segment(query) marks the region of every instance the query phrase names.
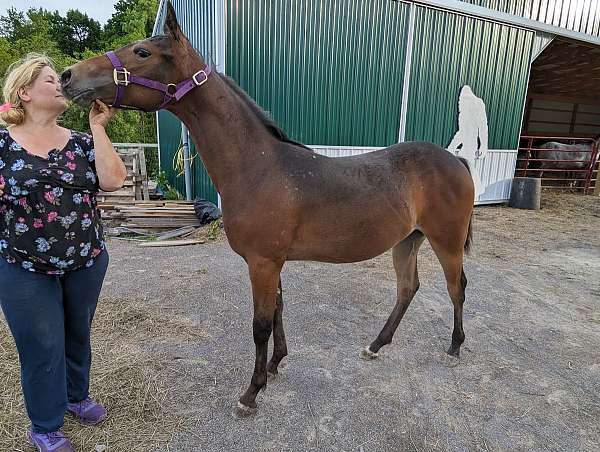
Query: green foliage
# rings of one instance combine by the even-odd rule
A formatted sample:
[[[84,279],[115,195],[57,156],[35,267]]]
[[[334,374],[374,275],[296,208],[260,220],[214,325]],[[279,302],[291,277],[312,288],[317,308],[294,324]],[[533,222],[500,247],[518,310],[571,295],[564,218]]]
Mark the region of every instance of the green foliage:
[[[158,148],[145,148],[145,152],[146,166],[148,177],[154,180],[159,171],[159,165],[160,167],[158,156]]]
[[[3,79],[9,65],[30,52],[44,53],[53,59],[59,72],[79,60],[99,55],[137,40],[150,36],[160,0],[119,0],[115,6],[115,12],[103,29],[97,21],[76,9],[68,11],[64,18],[57,12],[31,8],[26,11],[19,11],[14,7],[7,10],[6,15],[0,17],[0,74]],[[157,142],[155,115],[131,111],[119,111],[106,129],[113,142],[131,142],[153,143]],[[61,125],[76,130],[89,132],[88,110],[73,104],[60,118]]]
[[[155,179],[159,188],[164,191],[168,190],[169,184],[168,177],[166,173],[167,172],[161,171],[157,174]]]
[[[171,186],[167,175],[164,171],[159,171],[156,175],[155,179],[159,188],[164,192],[165,199],[170,200],[180,200],[184,199],[183,195],[176,190],[175,188]]]
[[[210,223],[209,228],[208,226],[207,237],[211,240],[215,240],[218,238],[220,230],[222,227],[222,223],[221,219],[217,219]]]
[[[111,48],[119,48],[133,41],[142,39],[151,35],[158,6],[158,0],[119,0],[114,7],[116,12],[113,15],[107,22],[104,31],[104,39],[106,44]]]
[[[103,40],[102,29],[99,23],[77,10],[69,10],[65,17],[60,16],[57,11],[50,20],[50,33],[57,46],[62,53],[77,58],[81,56],[86,50],[95,51],[100,51],[104,45]]]

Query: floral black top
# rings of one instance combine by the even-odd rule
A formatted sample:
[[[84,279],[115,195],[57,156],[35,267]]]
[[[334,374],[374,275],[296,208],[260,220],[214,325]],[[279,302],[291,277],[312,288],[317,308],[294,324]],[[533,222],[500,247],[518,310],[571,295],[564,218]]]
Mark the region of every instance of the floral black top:
[[[17,263],[27,270],[53,275],[60,275],[68,271],[92,266],[96,257],[105,249],[103,231],[95,196],[99,187],[95,165],[95,157],[92,136],[72,131],[69,143],[61,150],[55,149],[49,152],[48,159],[29,153],[9,135],[8,130],[0,130],[0,184],[5,184],[4,195],[0,197],[0,255],[10,263]]]

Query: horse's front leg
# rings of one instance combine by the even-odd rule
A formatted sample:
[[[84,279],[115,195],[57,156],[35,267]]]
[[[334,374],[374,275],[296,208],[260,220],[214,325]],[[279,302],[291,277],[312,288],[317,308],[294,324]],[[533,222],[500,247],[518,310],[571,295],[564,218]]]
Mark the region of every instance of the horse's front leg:
[[[259,391],[267,385],[267,362],[268,342],[272,331],[274,315],[277,307],[278,286],[282,264],[261,258],[251,259],[247,259],[252,287],[254,307],[253,330],[253,335],[256,348],[256,357],[254,370],[249,387],[241,397],[235,411],[236,416],[246,416],[255,412],[257,408],[255,399]]]

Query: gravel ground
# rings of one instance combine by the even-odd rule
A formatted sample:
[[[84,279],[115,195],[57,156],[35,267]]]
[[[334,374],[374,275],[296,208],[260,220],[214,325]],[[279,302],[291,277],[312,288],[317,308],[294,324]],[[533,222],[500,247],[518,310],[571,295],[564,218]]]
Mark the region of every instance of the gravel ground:
[[[452,306],[446,291],[441,268],[427,244],[421,248],[419,267],[421,287],[398,330],[392,344],[383,348],[379,359],[369,362],[358,359],[360,349],[376,336],[392,309],[395,295],[395,277],[389,253],[372,260],[354,264],[334,265],[306,262],[288,262],[283,273],[286,330],[289,352],[279,375],[258,398],[259,410],[253,418],[238,420],[231,415],[235,402],[248,384],[254,361],[254,346],[252,341],[250,288],[245,263],[229,247],[225,239],[198,246],[144,249],[128,242],[110,240],[111,265],[103,293],[106,303],[128,298],[164,315],[183,318],[200,331],[198,340],[146,341],[145,353],[167,356],[171,398],[165,408],[186,420],[168,449],[176,451],[295,451],[514,450],[600,450],[600,197],[544,194],[544,209],[536,213],[500,207],[476,208],[474,250],[464,267],[469,281],[465,311],[465,341],[459,361],[444,354],[451,340]]]

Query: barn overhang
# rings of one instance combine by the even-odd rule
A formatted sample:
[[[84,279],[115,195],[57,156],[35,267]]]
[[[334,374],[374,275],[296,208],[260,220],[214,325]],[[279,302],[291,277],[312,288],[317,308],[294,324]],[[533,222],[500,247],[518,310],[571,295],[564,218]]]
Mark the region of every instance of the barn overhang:
[[[532,62],[527,95],[527,105],[523,126],[524,135],[544,135],[574,137],[591,137],[600,133],[600,74],[597,70],[600,66],[600,47],[563,38],[555,38]]]

